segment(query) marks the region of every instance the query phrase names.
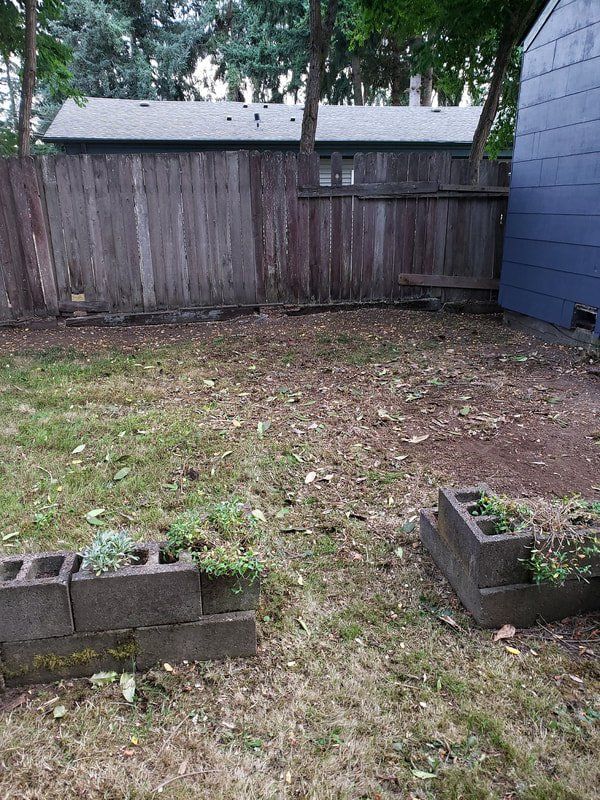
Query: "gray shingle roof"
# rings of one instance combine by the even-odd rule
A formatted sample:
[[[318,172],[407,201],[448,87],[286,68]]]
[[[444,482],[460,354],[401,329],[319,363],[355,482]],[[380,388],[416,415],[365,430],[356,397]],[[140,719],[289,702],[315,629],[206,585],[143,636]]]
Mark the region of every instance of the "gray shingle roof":
[[[66,100],[43,138],[49,141],[113,140],[130,141],[225,141],[288,142],[299,141],[302,122],[302,106],[222,101],[148,101],[90,98],[82,108],[71,100]],[[317,142],[347,142],[358,141],[471,143],[481,111],[481,107],[442,107],[438,112],[426,107],[349,106],[324,105],[319,108]],[[255,114],[260,114],[260,123],[257,128]]]

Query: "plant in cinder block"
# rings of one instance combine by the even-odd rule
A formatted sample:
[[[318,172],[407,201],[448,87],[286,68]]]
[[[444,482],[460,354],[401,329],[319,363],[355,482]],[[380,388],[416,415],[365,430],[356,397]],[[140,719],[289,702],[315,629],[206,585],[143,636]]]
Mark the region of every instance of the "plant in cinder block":
[[[80,567],[72,576],[70,590],[76,632],[125,629],[156,625],[173,624],[198,620],[202,614],[201,592],[199,571],[196,565],[177,561],[167,562],[161,558],[160,547],[157,543],[139,544],[124,530],[100,532],[88,547],[82,551]]]
[[[126,530],[108,530],[97,533],[90,545],[81,552],[82,561],[80,568],[94,572],[98,576],[105,572],[114,571],[128,564],[136,562],[140,559],[135,553],[137,544]]]
[[[558,499],[537,498],[526,503],[513,500],[507,497],[482,492],[479,498],[469,508],[471,515],[492,518],[491,534],[496,535],[527,531],[534,536],[529,558],[523,560],[530,571],[534,582],[561,585],[568,579],[587,579],[591,572],[593,560],[600,555],[600,535],[592,530],[600,525],[600,503],[587,501],[576,495]]]
[[[522,501],[492,493],[485,484],[473,488],[455,489],[440,488],[438,510],[428,509],[421,512],[421,539],[458,594],[463,603],[473,614],[479,624],[492,627],[509,622],[520,627],[529,627],[541,616],[548,621],[599,608],[600,596],[600,503],[589,502],[576,495],[560,499],[529,499]]]
[[[207,614],[249,610],[257,606],[260,588],[260,576],[265,566],[254,548],[257,537],[257,525],[249,507],[234,498],[229,500],[211,503],[200,509],[184,513],[174,520],[168,531],[164,552],[167,558],[178,559],[189,558],[199,567],[201,576],[203,612]]]

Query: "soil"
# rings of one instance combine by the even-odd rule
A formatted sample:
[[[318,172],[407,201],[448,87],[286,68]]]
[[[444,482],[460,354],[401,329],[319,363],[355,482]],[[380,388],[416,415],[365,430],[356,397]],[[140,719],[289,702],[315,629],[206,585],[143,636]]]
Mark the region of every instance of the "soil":
[[[293,317],[261,314],[226,322],[191,325],[77,329],[62,327],[52,330],[0,329],[0,356],[70,349],[83,356],[116,350],[131,355],[160,347],[187,344],[196,348],[224,347],[229,355],[261,353],[271,363],[265,378],[292,389],[314,387],[322,406],[333,405],[340,426],[356,426],[356,404],[351,396],[346,404],[339,403],[342,387],[360,389],[361,406],[387,410],[392,417],[401,412],[403,431],[414,428],[414,434],[429,436],[419,447],[419,462],[434,465],[437,472],[448,475],[453,485],[469,485],[484,480],[496,491],[524,497],[536,494],[562,495],[575,491],[596,498],[600,493],[600,382],[593,358],[582,349],[546,343],[502,326],[499,316],[475,316],[387,309],[369,309]],[[366,421],[372,438],[389,439],[390,429],[384,418]],[[395,379],[397,388],[391,398],[388,374]],[[431,377],[439,380],[439,387],[429,385]],[[289,351],[291,365],[282,360]]]

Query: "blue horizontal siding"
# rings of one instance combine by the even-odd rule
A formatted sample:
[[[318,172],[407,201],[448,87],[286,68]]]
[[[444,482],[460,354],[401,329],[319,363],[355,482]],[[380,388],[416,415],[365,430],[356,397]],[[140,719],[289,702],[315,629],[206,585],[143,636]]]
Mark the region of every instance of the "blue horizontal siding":
[[[521,83],[520,100],[520,107],[526,107],[550,100],[557,99],[576,92],[595,88],[600,85],[600,56],[558,69],[540,76],[526,80]]]
[[[597,223],[600,227],[600,184],[595,185],[564,186],[516,187],[511,187],[508,211],[518,213],[554,214],[558,211],[565,215],[590,215],[598,217]]]
[[[566,126],[524,135],[517,133],[514,150],[514,161],[518,162],[541,158],[550,158],[558,156],[597,152],[600,140],[600,118],[592,121],[578,122]]]
[[[519,162],[512,166],[511,186],[516,187],[555,186],[564,185],[573,186],[600,183],[600,158],[596,152]]]
[[[584,215],[540,214],[535,213],[521,214],[513,212],[508,212],[505,230],[505,235],[510,237],[551,242],[562,242],[568,244],[600,246],[600,222],[599,218]]]
[[[499,303],[504,309],[520,313],[564,327],[570,328],[574,306],[572,302],[565,299],[502,284],[499,293]]]
[[[538,266],[526,265],[505,260],[503,267],[503,286],[508,286],[577,303],[600,307],[600,273],[595,277],[591,276],[575,275],[568,271],[561,271]]]
[[[600,278],[600,246],[596,247],[587,245],[542,241],[531,239],[519,239],[507,237],[504,244],[504,258],[506,262],[518,263],[524,266],[540,267],[572,274],[596,278]]]
[[[561,0],[550,12],[524,56],[516,134],[506,226],[499,300],[504,308],[564,327],[572,326],[574,306],[579,303],[600,309],[600,0]],[[600,333],[600,321],[595,332]]]
[[[580,92],[556,100],[552,100],[520,109],[518,122],[520,135],[528,134],[568,126],[575,120],[581,123],[600,119],[600,85],[596,88],[588,91]]]

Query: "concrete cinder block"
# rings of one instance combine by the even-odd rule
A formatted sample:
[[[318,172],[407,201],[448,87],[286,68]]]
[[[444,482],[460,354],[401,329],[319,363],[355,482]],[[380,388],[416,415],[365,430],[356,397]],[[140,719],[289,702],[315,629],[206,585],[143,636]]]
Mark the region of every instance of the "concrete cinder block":
[[[200,578],[201,582],[203,613],[208,615],[239,611],[253,610],[257,608],[260,595],[260,581],[258,577],[253,580],[228,576],[213,577],[201,572]]]
[[[484,483],[476,487],[458,490],[440,489],[438,504],[438,531],[459,560],[463,562],[471,579],[479,588],[494,587],[529,582],[530,572],[527,566],[530,550],[533,545],[533,535],[527,532],[500,534],[493,534],[494,517],[474,517],[469,511],[469,505],[477,500],[482,492],[492,494],[490,488]]]
[[[69,588],[70,577],[76,565],[76,554],[65,552],[48,552],[0,559],[0,641],[7,642],[63,636],[73,632],[73,626]]]
[[[129,628],[187,622],[199,619],[202,613],[202,603],[199,570],[192,563],[160,563],[160,548],[157,543],[141,546],[137,554],[140,560],[133,565],[99,576],[87,571],[78,570],[73,574],[70,588],[75,630],[79,632]]]
[[[207,615],[197,622],[140,628],[135,631],[135,637],[137,649],[137,669],[142,670],[148,669],[159,663],[168,662],[216,660],[226,658],[251,656],[256,654],[256,628],[254,612],[248,611],[225,614]]]
[[[52,682],[65,678],[88,677],[99,671],[131,671],[135,661],[135,644],[132,631],[109,631],[83,634],[73,634],[63,637],[5,643],[2,646],[2,670],[8,687],[26,684]]]
[[[449,545],[438,529],[438,517],[433,510],[423,510],[421,514],[420,534],[423,543],[467,610],[471,613],[480,626],[494,628],[510,623],[520,628],[532,627],[540,617],[547,621],[558,620],[577,614],[600,610],[600,577],[592,578],[588,581],[569,580],[563,585],[523,583],[493,587],[479,588],[469,573],[464,562]]]

